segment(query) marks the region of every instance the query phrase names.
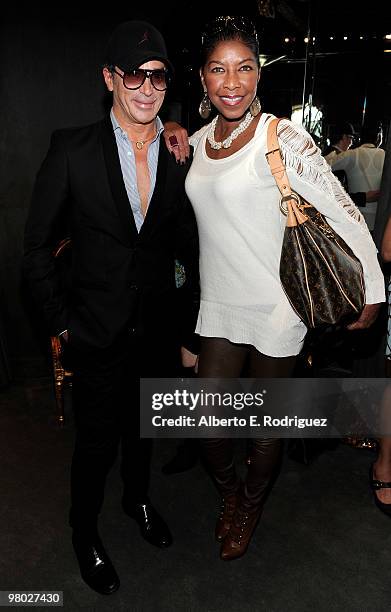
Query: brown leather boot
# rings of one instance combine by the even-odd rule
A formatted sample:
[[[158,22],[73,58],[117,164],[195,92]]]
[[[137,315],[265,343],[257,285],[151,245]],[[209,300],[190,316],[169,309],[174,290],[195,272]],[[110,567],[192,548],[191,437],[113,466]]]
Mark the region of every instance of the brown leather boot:
[[[221,501],[221,511],[216,523],[215,532],[215,536],[217,541],[222,542],[226,536],[230,529],[231,524],[233,516],[237,506],[238,501],[238,497],[236,493],[223,497]]]
[[[220,552],[220,556],[222,560],[232,560],[241,557],[246,551],[261,514],[262,508],[252,508],[246,507],[240,499],[233,516],[230,529],[222,544]]]

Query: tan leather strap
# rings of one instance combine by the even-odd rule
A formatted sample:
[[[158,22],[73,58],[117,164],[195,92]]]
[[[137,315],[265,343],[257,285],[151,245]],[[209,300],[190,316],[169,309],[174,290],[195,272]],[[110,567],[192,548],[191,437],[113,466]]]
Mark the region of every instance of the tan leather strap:
[[[300,225],[308,220],[308,216],[299,209],[300,198],[298,199],[296,194],[292,191],[282,156],[279,146],[277,134],[277,128],[278,124],[281,119],[276,118],[271,121],[268,126],[267,137],[267,146],[268,150],[266,157],[279,190],[281,194],[280,207],[281,208],[282,203],[286,202],[287,208],[287,227],[293,227]]]
[[[283,197],[290,196],[292,191],[286,171],[279,146],[277,134],[277,128],[278,124],[281,119],[277,118],[269,122],[267,134],[267,145],[268,151],[266,154],[266,158],[269,164],[270,168],[280,192]],[[288,201],[289,197],[286,198]]]

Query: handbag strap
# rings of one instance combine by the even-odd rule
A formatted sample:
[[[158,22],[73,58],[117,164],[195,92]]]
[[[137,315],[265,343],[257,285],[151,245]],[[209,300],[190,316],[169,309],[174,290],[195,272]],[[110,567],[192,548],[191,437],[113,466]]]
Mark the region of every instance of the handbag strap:
[[[277,128],[278,124],[281,119],[275,118],[268,124],[267,139],[267,146],[268,150],[265,155],[281,195],[280,206],[280,210],[287,215],[287,227],[294,227],[307,221],[308,217],[296,206],[291,205],[298,202],[298,196],[292,189],[287,175],[285,166],[279,146],[277,134]],[[285,201],[287,205],[285,213],[281,207]]]
[[[277,134],[277,127],[281,119],[275,118],[269,122],[267,134],[267,147],[268,151],[265,155],[279,190],[284,199],[290,199],[285,196],[290,196],[292,192],[279,146]]]

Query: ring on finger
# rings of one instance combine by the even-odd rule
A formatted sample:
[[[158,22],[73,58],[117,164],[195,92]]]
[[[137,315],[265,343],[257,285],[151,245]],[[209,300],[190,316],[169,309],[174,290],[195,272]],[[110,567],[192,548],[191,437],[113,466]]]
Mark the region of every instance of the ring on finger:
[[[174,147],[179,147],[179,144],[176,136],[174,135],[173,135],[169,137],[169,141],[171,146]]]

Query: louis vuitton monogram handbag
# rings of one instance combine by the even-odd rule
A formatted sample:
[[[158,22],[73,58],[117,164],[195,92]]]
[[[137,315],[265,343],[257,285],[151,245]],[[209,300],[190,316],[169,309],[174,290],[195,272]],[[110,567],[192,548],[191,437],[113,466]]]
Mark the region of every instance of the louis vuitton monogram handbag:
[[[269,123],[267,139],[268,147],[267,159],[281,195],[280,208],[287,219],[283,240],[280,263],[280,278],[282,286],[292,307],[308,328],[337,324],[359,317],[365,303],[365,295],[362,265],[349,247],[328,223],[314,205],[307,202],[291,189],[277,139],[277,126],[280,119],[274,119]]]

